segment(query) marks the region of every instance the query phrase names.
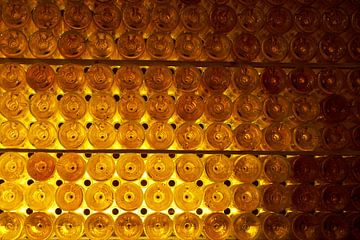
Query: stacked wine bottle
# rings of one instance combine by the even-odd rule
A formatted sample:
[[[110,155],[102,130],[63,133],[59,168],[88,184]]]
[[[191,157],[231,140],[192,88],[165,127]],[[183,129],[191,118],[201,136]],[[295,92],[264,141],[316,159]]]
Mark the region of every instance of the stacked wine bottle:
[[[332,237],[336,234],[356,234],[356,222],[358,221],[360,182],[359,172],[360,164],[359,158],[352,157],[330,156],[326,157],[300,156],[287,158],[279,155],[265,155],[261,156],[247,155],[238,156],[211,154],[207,155],[173,154],[85,154],[65,153],[52,154],[41,152],[30,154],[21,154],[13,152],[7,152],[0,156],[0,178],[5,179],[0,186],[0,208],[6,211],[0,215],[0,222],[6,230],[1,233],[8,238],[19,238],[25,233],[30,238],[51,237],[53,232],[61,239],[82,237],[84,231],[88,238],[109,238],[114,234],[121,238],[135,239],[141,237],[144,228],[147,238],[167,238],[174,232],[179,238],[186,239],[193,237],[198,238],[202,234],[211,239],[225,239],[231,236],[241,239],[245,238],[249,239],[261,236],[279,238],[310,236],[315,239],[321,236]],[[191,224],[193,230],[189,232],[187,224]],[[336,231],[328,228],[338,226]],[[220,231],[217,227],[220,223],[222,227]],[[283,229],[278,231],[274,226]],[[306,229],[300,229],[305,224]],[[345,214],[338,213],[345,210]]]
[[[279,0],[227,0],[223,1],[201,0],[188,1],[176,0],[149,0],[129,1],[125,0],[103,1],[35,1],[15,0],[4,2],[0,27],[0,50],[3,56],[13,58],[126,59],[143,59],[197,61],[232,61],[236,60],[258,62],[268,61],[273,62],[340,62],[359,61],[360,21],[359,0],[299,0],[295,1]]]
[[[85,0],[45,1],[6,0],[2,2],[0,29],[0,239],[194,239],[360,239],[360,63],[360,0]]]

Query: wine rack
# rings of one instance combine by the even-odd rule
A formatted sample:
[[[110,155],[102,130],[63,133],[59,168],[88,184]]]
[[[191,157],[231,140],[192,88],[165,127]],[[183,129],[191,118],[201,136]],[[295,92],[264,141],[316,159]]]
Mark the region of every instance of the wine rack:
[[[11,0],[2,2],[2,18],[0,28],[0,239],[286,239],[359,239],[360,126],[359,68],[360,17],[358,0],[189,0],[70,0],[38,1]]]

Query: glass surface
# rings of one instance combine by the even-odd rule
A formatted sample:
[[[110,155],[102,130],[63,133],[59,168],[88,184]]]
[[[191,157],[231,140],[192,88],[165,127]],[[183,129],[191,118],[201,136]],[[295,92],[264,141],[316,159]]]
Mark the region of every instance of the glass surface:
[[[207,141],[211,148],[221,150],[227,149],[232,144],[233,140],[232,132],[230,127],[224,123],[212,123],[212,124],[208,126],[205,132],[205,137]]]
[[[113,84],[113,73],[111,69],[108,65],[102,64],[93,64],[88,70],[85,75],[85,77],[90,88],[96,91],[97,90],[101,91],[110,90]]]
[[[150,116],[152,118],[156,120],[163,121],[168,120],[173,114],[175,110],[175,102],[171,96],[165,93],[158,93],[151,95],[147,102],[146,109],[147,107],[147,112]]]
[[[112,119],[114,116],[116,112],[117,107],[116,102],[114,98],[111,94],[104,92],[93,93],[89,102],[89,110],[93,117],[94,117],[101,120]]]
[[[146,204],[149,208],[155,211],[161,211],[166,209],[170,207],[170,206],[173,201],[173,194],[169,186],[168,186],[163,183],[161,183],[157,182],[150,185],[146,190],[144,196]]]
[[[264,158],[263,167],[263,173],[265,177],[266,180],[270,182],[279,183],[283,182],[287,180],[290,174],[290,166],[287,158],[284,157],[279,155],[275,155],[271,156],[267,156]]]
[[[145,76],[144,74],[144,79],[146,87],[151,91],[153,91],[158,92],[167,90],[171,85],[173,81],[173,75],[171,71],[168,67],[164,66],[150,66],[146,71]]]
[[[63,20],[64,18],[64,23],[68,25],[70,28],[79,30],[88,28],[92,21],[92,13],[86,4],[85,4],[81,1],[68,1],[65,7],[64,15]]]
[[[349,130],[341,124],[333,124],[335,125],[330,125],[325,127],[322,131],[322,145],[323,149],[335,151],[340,150],[347,148],[351,140],[351,136]]]
[[[31,239],[46,239],[50,238],[52,233],[53,233],[54,227],[53,229],[54,218],[53,216],[47,213],[41,212],[36,212],[26,217],[24,224],[24,228],[26,236]]]
[[[229,55],[231,50],[232,42],[230,38],[225,34],[221,33],[209,33],[205,36],[204,43],[204,50],[206,54],[210,60],[218,61],[222,61],[226,59]]]
[[[267,12],[266,17],[266,26],[267,30],[271,33],[274,33],[283,34],[289,31],[293,24],[293,16],[292,14],[287,8],[279,6],[277,6],[272,8]]]
[[[346,81],[349,89],[352,93],[358,93],[358,92],[360,89],[360,69],[357,68],[357,69],[350,70],[347,75]]]
[[[313,96],[309,95],[311,96],[300,96],[294,99],[292,102],[291,110],[293,115],[297,121],[306,122],[314,120],[319,116],[320,110],[319,104],[317,99]]]
[[[319,50],[322,57],[325,62],[338,62],[345,56],[347,49],[346,43],[345,42],[343,38],[337,34],[331,33],[326,33],[321,39],[319,43]]]
[[[265,213],[262,215],[260,215],[261,225],[263,233],[263,234],[267,239],[276,240],[274,239],[280,240],[287,239],[289,235],[290,229],[290,221],[285,216],[275,213]]]
[[[78,120],[84,117],[86,113],[87,109],[87,105],[85,99],[79,94],[75,92],[71,92],[64,94],[64,95],[60,100],[58,104],[59,104],[59,109],[61,113],[65,118],[73,120]]]
[[[200,147],[203,141],[203,132],[202,128],[198,125],[194,123],[184,123],[176,130],[175,135],[177,142],[180,147],[181,148],[186,150],[189,149],[196,149]]]
[[[303,213],[299,213],[292,216],[290,217],[292,221],[291,226],[291,236],[295,238],[295,239],[308,240],[312,239],[317,238],[319,237],[320,223],[320,219],[316,216],[309,214]]]
[[[116,190],[115,195],[115,200],[117,205],[122,209],[126,211],[132,211],[138,209],[141,205],[143,201],[143,194],[141,188],[137,185],[133,183],[129,182],[120,185],[118,189]]]
[[[277,94],[284,90],[286,86],[286,81],[287,77],[286,73],[283,68],[277,67],[266,67],[263,71],[260,78],[261,78],[261,82],[263,87],[265,91],[266,92],[270,94]]]
[[[9,152],[2,154],[0,157],[0,178],[4,179],[7,181],[14,181],[19,179],[23,176],[25,168],[26,163],[24,157],[18,153],[14,152]]]
[[[59,157],[61,158],[57,160],[56,165],[56,170],[59,176],[63,179],[69,181],[76,181],[82,178],[85,173],[86,167],[86,163],[82,156],[81,155],[73,153],[67,153]]]
[[[226,120],[231,117],[232,113],[233,104],[230,98],[227,96],[223,94],[214,94],[209,96],[208,96],[205,101],[205,116],[206,116],[208,120],[216,122],[222,122]]]
[[[33,21],[38,28],[41,29],[51,29],[57,27],[61,20],[61,13],[59,8],[55,3],[49,2],[40,2],[34,9],[32,12],[32,17]]]
[[[191,92],[196,91],[199,86],[201,78],[201,72],[198,68],[194,67],[185,66],[181,66],[176,69],[175,76],[175,84],[177,89],[184,92]]]
[[[272,95],[265,99],[263,103],[264,104],[263,109],[263,114],[265,118],[266,119],[271,121],[272,122],[279,122],[287,118],[289,111],[290,106],[289,102],[287,98],[281,95]]]
[[[35,63],[31,65],[30,65],[26,73],[26,81],[29,86],[36,91],[44,91],[50,89],[53,85],[55,81],[56,77],[55,73],[53,69],[49,64],[43,63]]]
[[[277,150],[279,151],[288,149],[290,144],[291,138],[291,134],[288,126],[284,123],[280,122],[281,123],[273,123],[267,127],[263,130],[264,147],[273,150]]]
[[[254,185],[246,183],[244,184],[235,185],[233,188],[234,203],[237,209],[242,212],[250,212],[254,210],[258,207],[259,207],[261,200],[261,194],[258,189]]]
[[[289,202],[290,198],[288,190],[282,185],[274,183],[274,184],[265,185],[261,187],[262,195],[262,207],[269,211],[276,212],[280,212],[284,210],[289,206]]]
[[[13,0],[9,1],[5,1],[3,4],[2,9],[2,21],[10,28],[21,28],[25,26],[28,22],[31,14],[29,4],[28,6],[27,1],[21,0]]]
[[[222,183],[214,183],[207,185],[204,190],[204,203],[210,210],[215,211],[222,211],[226,209],[230,204],[232,199],[231,194],[230,188],[225,185]]]
[[[320,133],[316,127],[316,126],[309,125],[303,124],[305,125],[300,125],[293,129],[292,138],[296,148],[297,148],[302,151],[311,151],[319,147],[320,143]]]
[[[146,137],[147,141],[152,148],[157,149],[165,149],[169,148],[172,144],[175,136],[174,131],[171,125],[167,123],[159,122],[153,122],[149,128],[146,133]]]
[[[187,182],[179,185],[175,187],[174,194],[174,200],[176,205],[181,209],[185,211],[189,211],[194,210],[199,207],[202,202],[203,198],[203,189],[197,186],[195,183],[191,182]]]
[[[320,89],[326,93],[329,94],[339,93],[341,90],[344,82],[345,76],[342,70],[338,69],[327,68],[322,70],[318,73],[318,84]]]
[[[20,237],[23,233],[23,229],[25,217],[22,215],[18,213],[8,212],[0,214],[0,219],[1,233],[0,233],[4,240],[5,239],[15,239]]]
[[[122,18],[124,23],[128,29],[136,31],[145,31],[150,21],[150,14],[149,9],[145,6],[140,4],[138,5],[133,4],[133,5],[129,4],[128,3],[123,10]]]
[[[0,65],[0,85],[5,91],[19,90],[25,87],[26,75],[26,73],[24,69],[20,64],[14,63],[6,63]]]
[[[340,7],[335,7],[337,8],[329,8],[325,10],[322,14],[322,27],[323,27],[325,31],[329,32],[338,33],[344,32],[347,28],[349,24],[349,19],[348,15],[345,10]]]
[[[47,153],[38,152],[30,156],[27,162],[26,168],[28,173],[34,180],[41,181],[45,181],[49,179],[53,176],[55,172],[56,162],[55,158],[50,155]]]
[[[315,210],[319,206],[320,196],[319,190],[316,187],[309,184],[301,184],[299,185],[298,185],[292,189],[291,196],[291,201],[294,208],[295,209],[302,212],[310,212]]]
[[[125,122],[119,127],[117,137],[118,140],[121,145],[126,148],[140,148],[142,145],[145,139],[145,131],[143,127],[140,123],[133,121],[127,121],[129,122]]]
[[[176,8],[173,6],[169,4],[157,4],[153,10],[152,15],[152,20],[158,30],[162,32],[170,32],[176,28],[179,23],[179,18],[180,20],[179,14]]]
[[[258,149],[261,142],[261,138],[262,134],[260,129],[258,125],[250,123],[242,123],[244,124],[239,124],[236,128],[233,133],[233,136],[240,148],[240,149],[249,150],[254,150]]]
[[[121,14],[120,10],[114,3],[110,2],[105,2],[107,3],[101,3],[97,4],[93,10],[93,19],[96,26],[102,30],[107,31],[114,31],[120,26],[121,20]]]
[[[351,57],[354,61],[360,61],[360,56],[359,45],[360,37],[358,33],[357,35],[355,35],[349,40],[348,45],[348,50]]]
[[[118,237],[131,240],[134,240],[139,238],[143,232],[143,225],[142,220],[139,216],[135,214],[130,212],[126,212],[118,216],[116,219],[114,226],[115,233]]]
[[[110,238],[114,231],[114,221],[112,217],[105,213],[99,212],[91,215],[85,220],[84,227],[84,231],[87,237],[91,239],[106,239]]]
[[[1,96],[0,105],[0,113],[8,119],[11,120],[21,119],[25,117],[29,110],[29,105],[27,100],[25,96],[20,92],[6,92]]]
[[[250,93],[256,89],[259,85],[260,81],[259,80],[259,75],[256,69],[250,66],[241,66],[241,67],[235,69],[232,79],[234,84],[237,90],[241,93]]]
[[[73,149],[81,147],[86,140],[86,132],[85,128],[81,123],[74,121],[66,121],[59,127],[58,134],[58,139],[61,144],[64,148],[69,149]]]
[[[60,37],[58,41],[58,49],[61,54],[64,58],[80,58],[83,53],[84,53],[86,49],[85,38],[81,33],[73,30],[69,30],[71,31],[64,32]]]
[[[0,208],[5,210],[6,211],[16,210],[17,209],[21,206],[24,199],[24,188],[17,183],[7,182],[0,185]]]
[[[307,33],[311,33],[314,32],[320,27],[321,23],[321,17],[319,11],[312,7],[311,7],[305,6],[307,7],[302,7],[298,9],[294,15],[294,22],[296,26],[299,30]]]
[[[310,35],[301,33],[298,33],[291,39],[290,44],[290,52],[295,61],[308,62],[310,62],[314,57],[316,53],[317,49],[316,42],[314,38]]]
[[[126,239],[134,240],[139,238],[143,232],[143,228],[144,226],[140,217],[137,215],[133,213],[129,212],[120,215],[116,218],[114,227],[115,229],[115,233],[118,237]]]
[[[164,181],[170,178],[173,174],[175,168],[175,164],[171,158],[168,155],[164,154],[155,154],[151,156],[150,157],[146,163],[146,171],[150,178],[156,181]]]
[[[56,38],[51,31],[47,30],[40,30],[38,31],[33,33],[30,37],[29,42],[29,46],[30,50],[34,57],[39,58],[50,58],[55,52],[57,48],[57,42]]]
[[[237,23],[237,16],[235,10],[231,7],[227,5],[216,5],[216,3],[210,11],[210,24],[214,30],[215,32],[226,33],[232,31]]]
[[[126,31],[116,40],[117,44],[118,51],[121,56],[126,59],[137,59],[141,57],[145,51],[146,48],[144,39],[141,33],[140,32],[130,31]]]
[[[93,58],[108,58],[112,56],[112,55],[116,50],[116,46],[112,36],[109,34],[105,32],[99,31],[97,31],[92,33],[89,37],[87,41],[87,46],[88,50]]]
[[[222,239],[226,239],[229,235],[231,230],[231,221],[229,217],[222,213],[211,213],[204,218],[203,223],[204,221],[204,226],[203,231],[206,237],[212,240],[218,239],[218,240]]]
[[[91,125],[87,132],[88,139],[91,145],[96,148],[108,148],[112,146],[116,139],[116,132],[114,127],[111,123],[103,121],[96,121]]]
[[[177,99],[176,104],[176,112],[179,117],[186,121],[194,121],[200,118],[202,115],[204,111],[204,102],[202,97],[193,93],[187,93],[183,94]]]
[[[290,86],[296,93],[303,94],[308,94],[312,92],[316,87],[316,76],[313,70],[309,68],[297,68],[289,72],[288,77],[290,82]]]
[[[244,213],[237,215],[233,221],[233,228],[234,234],[237,238],[242,239],[249,240],[256,239],[260,234],[261,229],[260,224],[258,217],[250,213]]]
[[[321,231],[321,235],[326,239],[345,239],[349,234],[349,226],[341,215],[337,214],[327,214],[322,218],[321,223],[321,228],[320,226]]]
[[[251,183],[255,181],[259,176],[261,172],[261,168],[262,164],[260,160],[256,156],[248,154],[248,155],[239,156],[235,161],[234,166],[234,175],[239,181],[247,183]]]
[[[228,68],[222,67],[208,67],[203,73],[202,78],[202,82],[203,87],[211,93],[215,93],[219,94],[223,92],[229,87],[231,78],[231,72]]]
[[[350,194],[343,186],[335,184],[330,184],[319,187],[321,192],[320,193],[320,209],[323,210],[333,212],[338,212],[344,209],[349,204],[350,200]]]
[[[56,204],[63,210],[68,211],[73,211],[81,207],[82,201],[83,203],[84,194],[84,190],[80,185],[73,183],[64,183],[56,190],[55,197]]]
[[[129,154],[125,155],[122,155],[118,161],[117,162],[116,167],[116,171],[120,178],[121,178],[128,181],[134,181],[140,179],[143,174],[145,170],[145,165],[143,159],[141,159],[139,155],[133,154]]]
[[[176,159],[176,171],[178,175],[183,181],[188,182],[193,182],[201,176],[203,172],[204,166],[203,168],[203,163],[200,158],[195,155],[183,155]]]
[[[255,60],[258,55],[259,54],[261,49],[260,42],[256,36],[250,33],[242,33],[235,37],[233,43],[233,52],[236,58],[240,60],[241,61],[251,61]]]
[[[120,99],[118,105],[118,110],[121,117],[125,120],[137,120],[141,118],[144,114],[146,110],[145,100],[144,99],[141,95],[134,91],[129,91],[127,92],[123,92],[123,93],[120,97]]]
[[[60,68],[56,77],[57,77],[57,83],[60,88],[65,92],[81,90],[83,87],[85,83],[84,72],[82,66],[75,64],[71,63],[61,66]]]
[[[207,10],[203,7],[198,5],[191,5],[189,4],[181,10],[180,15],[180,19],[184,27],[188,30],[192,32],[199,32],[207,28],[208,24],[209,18]],[[191,3],[193,2],[195,1],[191,1]]]
[[[200,56],[202,52],[203,43],[201,38],[195,33],[182,33],[176,38],[175,45],[175,51],[180,59],[188,61],[193,61],[199,59]]]
[[[164,60],[170,58],[173,52],[174,48],[174,41],[171,36],[170,34],[163,32],[155,32],[150,35],[146,41],[146,49],[148,54],[154,59]]]
[[[207,175],[209,179],[215,182],[220,182],[225,181],[231,177],[233,170],[233,161],[227,158],[226,156],[222,155],[211,155],[206,158],[205,166],[205,170]]]
[[[24,195],[25,195],[25,200],[28,207],[36,211],[45,211],[49,209],[52,205],[54,201],[54,196],[55,188],[51,185],[45,182],[35,182],[27,188]]]
[[[104,154],[95,154],[97,155],[92,155],[88,161],[87,160],[86,168],[87,172],[90,176],[92,178],[95,180],[100,181],[104,181],[109,179],[112,178],[115,171],[115,163],[113,159],[113,158],[108,155]]]
[[[98,211],[102,211],[110,207],[114,199],[114,193],[112,188],[108,185],[104,183],[98,182],[89,186],[86,190],[84,200],[85,200],[88,207],[93,210]]]
[[[6,147],[18,147],[23,145],[27,137],[28,131],[26,127],[19,121],[15,121],[9,120],[11,121],[5,121],[0,124],[0,143]]]
[[[174,229],[176,236],[177,236],[182,239],[189,239],[198,238],[202,232],[203,224],[200,218],[196,215],[192,213],[189,213],[185,212],[175,216],[173,220],[174,222]]]
[[[173,222],[168,215],[162,213],[156,212],[158,213],[153,213],[147,216],[144,221],[144,227],[145,233],[149,238],[154,239],[160,239],[158,240],[166,239],[170,236],[173,231]]]
[[[83,216],[79,214],[68,212],[70,213],[65,213],[59,216],[56,220],[54,224],[54,229],[56,236],[60,239],[65,240],[70,238],[75,239],[79,239],[82,237],[84,230],[84,224],[85,220]]]
[[[292,171],[292,178],[296,181],[302,183],[310,183],[315,181],[318,177],[320,171],[320,167],[318,161],[312,156],[298,156],[300,157],[295,157],[291,159]]]
[[[360,146],[359,47],[359,0],[294,0],[145,0],[85,0],[47,1],[3,0],[1,10],[0,55],[0,239],[106,239],[110,238],[129,239],[147,238],[156,240],[174,238],[190,240],[196,238],[215,239],[357,239],[359,235],[359,201],[360,163],[357,155]]]
[[[268,61],[277,62],[284,60],[288,52],[288,41],[281,35],[271,35],[272,34],[269,35],[263,39],[261,46],[262,49],[262,53],[264,56]]]
[[[117,71],[114,77],[114,81],[116,82],[120,89],[126,91],[126,90],[130,91],[139,89],[143,83],[143,74],[139,66],[133,65],[122,65]]]
[[[264,13],[262,9],[258,7],[247,7],[242,10],[239,16],[239,24],[241,28],[248,32],[252,32],[252,33],[260,31],[264,25],[265,21]]]

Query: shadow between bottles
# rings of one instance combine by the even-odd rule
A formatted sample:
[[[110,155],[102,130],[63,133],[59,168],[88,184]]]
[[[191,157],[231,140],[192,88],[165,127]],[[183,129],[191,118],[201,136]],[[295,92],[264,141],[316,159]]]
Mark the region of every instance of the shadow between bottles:
[[[318,68],[316,69],[325,68],[336,68],[349,69],[356,68],[360,67],[360,62],[334,63],[307,63],[293,62],[289,63],[275,62],[247,62],[243,61],[233,62],[225,62],[203,61],[190,61],[172,60],[168,61],[162,60],[120,60],[98,59],[41,59],[41,63],[42,62],[52,65],[63,65],[69,63],[75,63],[81,65],[92,65],[98,63],[106,64],[112,66],[117,66],[130,64],[144,66],[160,65],[171,66],[187,66],[189,65],[197,67],[223,66],[226,67],[237,67],[247,65],[257,68],[262,68],[266,67],[277,66],[283,68],[294,68],[301,67]],[[31,58],[0,58],[0,64],[3,63],[13,62],[21,64],[31,64],[39,62],[39,59]]]
[[[334,152],[330,151],[268,151],[246,150],[247,151],[239,150],[177,150],[145,149],[41,149],[19,148],[0,148],[0,153],[7,152],[37,152],[60,153],[115,153],[119,154],[128,153],[151,154],[159,153],[168,154],[208,154],[239,155],[249,154],[256,155],[305,155],[316,156],[331,155],[354,156],[360,156],[360,151],[338,151]]]

